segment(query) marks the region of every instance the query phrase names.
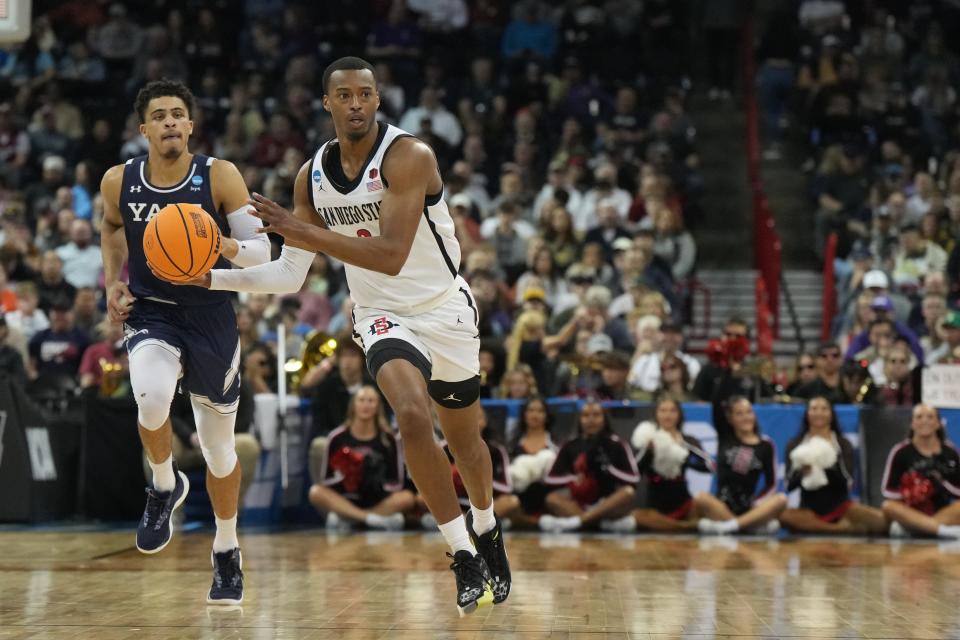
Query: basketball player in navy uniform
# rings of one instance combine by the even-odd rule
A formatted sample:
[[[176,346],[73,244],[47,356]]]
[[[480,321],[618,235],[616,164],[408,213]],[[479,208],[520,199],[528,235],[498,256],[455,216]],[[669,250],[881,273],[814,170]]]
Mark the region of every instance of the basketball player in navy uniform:
[[[189,492],[187,479],[172,460],[170,406],[177,388],[190,395],[207,472],[207,484],[217,524],[212,556],[214,579],[207,601],[212,604],[240,604],[243,591],[241,560],[236,528],[241,473],[234,447],[234,427],[239,395],[240,347],[231,293],[188,286],[179,288],[156,278],[148,268],[141,243],[147,223],[164,206],[175,203],[195,203],[213,216],[222,231],[222,254],[215,266],[228,268],[227,259],[240,266],[256,265],[270,260],[268,236],[257,233],[262,221],[249,213],[248,191],[238,170],[232,163],[189,152],[188,143],[192,130],[193,95],[182,83],[163,80],[149,83],[139,93],[134,104],[140,121],[140,133],[149,141],[149,153],[108,169],[101,182],[104,205],[102,248],[109,319],[124,322],[132,388],[138,407],[139,433],[153,473],[152,485],[147,487],[147,505],[137,530],[137,549],[150,555],[166,547],[172,535],[171,516]],[[129,264],[129,286],[118,279],[125,258]]]
[[[215,269],[193,283],[219,291],[298,292],[318,250],[345,263],[349,290],[355,303],[354,334],[366,353],[368,367],[396,414],[409,472],[450,547],[457,587],[457,605],[461,615],[475,611],[478,606],[505,601],[510,589],[510,573],[499,523],[494,514],[491,457],[480,433],[478,311],[468,284],[459,276],[460,248],[443,195],[443,184],[432,148],[408,133],[375,120],[380,100],[372,66],[361,58],[349,57],[335,61],[323,72],[324,108],[331,113],[336,132],[299,171],[295,184],[293,214],[255,193],[251,202],[269,230],[283,235],[287,241],[278,261],[237,271]],[[433,437],[432,415],[434,408],[472,505],[464,519],[453,485],[450,464]]]

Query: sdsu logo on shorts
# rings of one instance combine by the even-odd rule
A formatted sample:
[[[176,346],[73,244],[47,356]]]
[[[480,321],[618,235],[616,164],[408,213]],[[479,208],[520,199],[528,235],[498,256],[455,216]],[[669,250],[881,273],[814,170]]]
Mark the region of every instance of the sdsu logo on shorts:
[[[384,335],[388,333],[390,329],[399,325],[389,320],[385,317],[378,317],[374,321],[370,326],[369,335],[375,336]]]

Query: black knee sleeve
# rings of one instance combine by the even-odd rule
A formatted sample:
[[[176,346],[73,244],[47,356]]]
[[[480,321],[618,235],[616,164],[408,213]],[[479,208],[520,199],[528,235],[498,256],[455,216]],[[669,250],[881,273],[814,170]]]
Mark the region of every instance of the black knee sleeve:
[[[430,380],[432,369],[430,363],[422,353],[409,343],[395,338],[389,338],[378,341],[369,348],[366,355],[368,370],[375,381],[378,371],[383,365],[392,360],[399,359],[406,360],[418,368],[426,380]]]
[[[478,375],[469,379],[457,382],[451,382],[432,380],[428,381],[428,391],[432,399],[443,407],[453,409],[464,408],[471,405],[480,397],[480,376]]]

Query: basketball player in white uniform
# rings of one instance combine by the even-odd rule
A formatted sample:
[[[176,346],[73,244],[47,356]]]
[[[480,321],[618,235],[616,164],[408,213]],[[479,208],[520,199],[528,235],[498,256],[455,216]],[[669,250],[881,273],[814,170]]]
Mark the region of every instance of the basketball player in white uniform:
[[[488,449],[480,436],[478,311],[467,282],[457,275],[461,258],[453,222],[442,199],[443,185],[432,149],[401,129],[375,121],[379,98],[372,66],[362,59],[350,57],[337,60],[324,71],[324,108],[331,113],[338,137],[326,143],[301,169],[295,181],[293,214],[255,193],[250,202],[269,230],[287,238],[281,257],[269,264],[237,270],[215,270],[190,283],[220,290],[284,293],[299,292],[317,250],[345,262],[349,289],[354,302],[354,337],[365,350],[369,369],[395,412],[410,473],[451,548],[461,616],[487,604],[505,601],[510,589],[510,573],[500,528],[492,507],[492,467]],[[470,498],[471,507],[465,520],[460,510],[447,459],[433,438],[432,408],[436,413]]]

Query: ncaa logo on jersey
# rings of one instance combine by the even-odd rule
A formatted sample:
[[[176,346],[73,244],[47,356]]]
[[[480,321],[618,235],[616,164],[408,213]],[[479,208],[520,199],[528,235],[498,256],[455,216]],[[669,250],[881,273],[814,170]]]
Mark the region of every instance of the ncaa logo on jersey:
[[[385,317],[380,317],[375,319],[373,323],[370,326],[369,334],[373,336],[386,335],[389,331],[389,330],[399,325],[391,321]]]
[[[312,178],[316,185],[319,190],[323,190],[322,177],[321,170],[315,169],[312,174]]]
[[[191,191],[199,191],[203,182],[202,176],[194,176],[191,181],[193,186],[189,187]]]

